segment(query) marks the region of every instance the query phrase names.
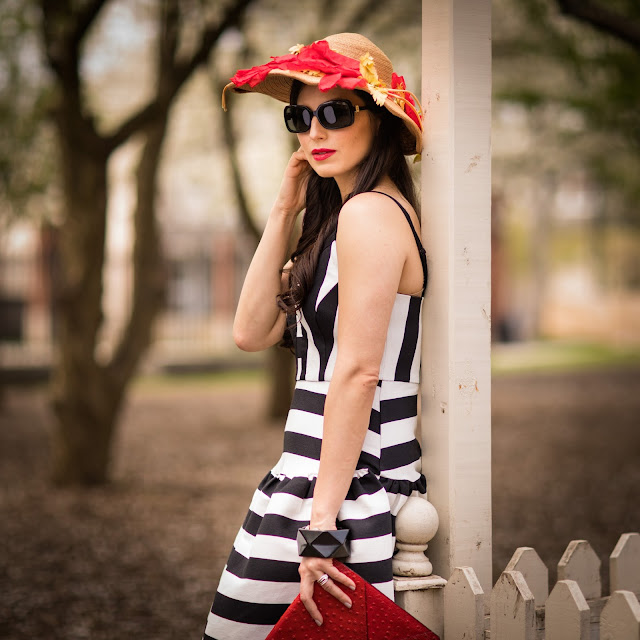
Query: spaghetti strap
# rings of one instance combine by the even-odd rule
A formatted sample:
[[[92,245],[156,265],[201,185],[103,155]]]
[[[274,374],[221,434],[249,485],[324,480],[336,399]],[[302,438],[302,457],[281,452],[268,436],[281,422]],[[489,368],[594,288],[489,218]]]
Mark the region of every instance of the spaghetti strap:
[[[377,193],[386,196],[395,202],[404,214],[413,234],[420,256],[423,272],[423,291],[422,289],[423,296],[426,289],[428,277],[428,270],[426,256],[426,252],[423,246],[420,238],[415,228],[410,215],[401,203],[394,197],[386,193],[374,190],[370,193]]]

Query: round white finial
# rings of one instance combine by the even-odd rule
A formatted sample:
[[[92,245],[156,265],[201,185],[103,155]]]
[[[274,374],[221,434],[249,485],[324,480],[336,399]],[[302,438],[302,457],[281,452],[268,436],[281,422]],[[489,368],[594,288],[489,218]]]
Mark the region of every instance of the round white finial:
[[[423,498],[411,495],[400,510],[396,519],[396,544],[398,551],[394,556],[392,562],[394,575],[403,576],[426,576],[431,575],[433,568],[425,554],[429,542],[436,534],[439,523],[438,515],[433,505]]]

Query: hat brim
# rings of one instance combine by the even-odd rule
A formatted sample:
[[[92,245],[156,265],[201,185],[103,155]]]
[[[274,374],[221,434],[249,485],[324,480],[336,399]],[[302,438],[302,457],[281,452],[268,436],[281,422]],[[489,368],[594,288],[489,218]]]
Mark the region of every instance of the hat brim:
[[[224,87],[223,94],[228,90],[238,93],[262,93],[285,103],[289,103],[293,81],[297,80],[306,85],[313,86],[318,86],[322,78],[318,76],[312,76],[305,72],[276,69],[272,69],[264,79],[252,88],[248,83],[237,87],[234,83],[229,83]],[[402,148],[405,155],[420,154],[422,149],[422,131],[416,124],[391,97],[387,97],[383,106],[394,115],[402,120],[404,127],[402,131]]]

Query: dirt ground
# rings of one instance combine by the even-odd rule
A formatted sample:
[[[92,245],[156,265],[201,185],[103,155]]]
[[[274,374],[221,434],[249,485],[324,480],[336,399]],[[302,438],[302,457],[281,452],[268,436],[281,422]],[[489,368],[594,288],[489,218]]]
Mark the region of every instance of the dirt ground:
[[[52,426],[43,389],[13,388],[6,392],[0,419],[0,639],[13,640],[44,638],[50,640],[199,639],[218,577],[256,484],[280,455],[282,425],[267,424],[262,417],[265,400],[264,387],[256,381],[235,384],[167,383],[136,386],[124,413],[117,442],[112,485],[90,490],[53,490],[47,482],[50,431]],[[557,562],[570,539],[588,539],[603,560],[603,583],[608,584],[607,558],[621,533],[640,530],[640,368],[570,374],[524,374],[495,377],[493,384],[493,464],[494,580],[518,546],[534,546],[554,576]]]

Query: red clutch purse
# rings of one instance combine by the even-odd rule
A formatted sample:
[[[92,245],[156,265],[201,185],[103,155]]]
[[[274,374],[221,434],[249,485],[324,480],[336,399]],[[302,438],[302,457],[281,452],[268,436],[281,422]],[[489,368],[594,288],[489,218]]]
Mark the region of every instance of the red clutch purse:
[[[439,640],[438,636],[354,572],[339,562],[334,561],[334,565],[354,581],[356,585],[355,591],[339,586],[348,594],[352,601],[352,608],[348,609],[341,603],[318,585],[314,585],[314,599],[323,617],[323,625],[319,627],[310,616],[298,596],[288,608],[265,640],[370,640]]]

